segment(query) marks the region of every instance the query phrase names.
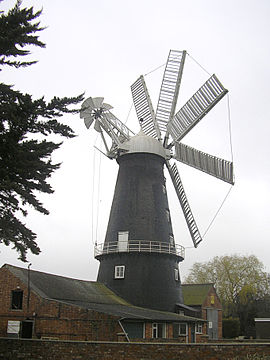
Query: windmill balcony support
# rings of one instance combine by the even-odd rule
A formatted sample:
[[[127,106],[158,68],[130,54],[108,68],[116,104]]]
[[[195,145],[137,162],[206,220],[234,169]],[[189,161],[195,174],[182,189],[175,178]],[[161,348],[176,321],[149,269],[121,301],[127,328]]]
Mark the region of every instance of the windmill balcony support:
[[[178,257],[180,261],[184,260],[185,252],[185,248],[180,245],[176,245],[164,242],[153,241],[141,240],[132,240],[127,242],[123,241],[123,242],[119,241],[115,242],[108,242],[96,245],[94,251],[94,255],[97,260],[100,256],[109,254],[118,253],[130,253],[134,252],[151,253],[158,253],[172,255]]]

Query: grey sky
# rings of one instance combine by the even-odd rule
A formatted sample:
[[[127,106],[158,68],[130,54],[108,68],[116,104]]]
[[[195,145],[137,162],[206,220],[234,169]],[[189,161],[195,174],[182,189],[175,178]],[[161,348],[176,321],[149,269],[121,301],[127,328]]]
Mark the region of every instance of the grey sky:
[[[269,83],[269,60],[270,54],[269,35],[270,2],[266,0],[194,0],[144,1],[102,0],[96,1],[80,0],[76,2],[68,0],[48,1],[22,1],[25,6],[34,5],[36,11],[43,6],[42,25],[47,27],[39,36],[47,45],[46,49],[33,49],[32,59],[38,59],[39,63],[27,69],[18,70],[6,69],[1,74],[1,80],[37,97],[70,96],[85,91],[86,97],[104,96],[106,102],[114,106],[113,113],[133,130],[139,131],[134,108],[128,116],[132,103],[130,86],[140,74],[145,74],[165,63],[170,49],[186,50],[191,56],[187,57],[177,109],[203,84],[209,75],[191,59],[193,58],[210,73],[215,73],[229,92],[229,107],[227,96],[191,132],[183,142],[214,155],[231,160],[229,130],[229,116],[231,120],[236,183],[222,209],[198,249],[189,249],[192,245],[176,195],[170,189],[168,177],[170,207],[176,241],[186,247],[186,259],[180,267],[183,277],[195,261],[207,261],[214,256],[228,254],[254,254],[266,265],[266,270],[270,272],[269,253],[270,228],[269,223],[270,181],[269,158]],[[51,180],[55,194],[41,197],[51,214],[46,216],[31,212],[25,222],[38,234],[38,241],[42,251],[41,255],[28,257],[34,269],[78,278],[95,280],[99,262],[93,259],[93,241],[103,242],[117,171],[117,163],[101,156],[92,146],[100,144],[94,129],[87,130],[79,116],[67,116],[64,120],[73,127],[78,135],[75,139],[66,141],[62,148],[55,153],[54,160],[63,162],[61,169],[54,174]],[[202,234],[208,226],[231,186],[183,165],[178,166],[194,214]],[[156,104],[164,67],[145,77],[152,100]],[[16,260],[18,253],[1,245],[0,264],[9,263],[20,266],[25,265]],[[0,5],[3,10],[13,6],[14,1],[4,0]]]

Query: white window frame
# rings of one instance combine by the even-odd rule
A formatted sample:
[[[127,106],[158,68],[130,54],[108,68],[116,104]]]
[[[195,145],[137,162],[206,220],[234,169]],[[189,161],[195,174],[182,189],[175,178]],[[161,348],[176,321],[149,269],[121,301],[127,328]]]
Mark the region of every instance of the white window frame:
[[[195,333],[198,334],[202,334],[203,332],[203,324],[201,323],[196,323],[195,328]]]
[[[187,323],[179,323],[179,336],[187,336]],[[182,326],[185,325],[185,333],[183,332],[182,334],[181,330],[181,326]]]
[[[117,279],[123,279],[125,276],[125,265],[116,265],[114,269],[114,278]]]
[[[152,338],[158,338],[158,324],[156,323],[152,323]]]
[[[166,323],[152,323],[152,338],[156,339],[161,338],[163,338],[163,339],[167,337],[166,327],[167,329]],[[158,333],[158,328],[160,324],[162,327],[162,332],[161,337],[160,337]]]

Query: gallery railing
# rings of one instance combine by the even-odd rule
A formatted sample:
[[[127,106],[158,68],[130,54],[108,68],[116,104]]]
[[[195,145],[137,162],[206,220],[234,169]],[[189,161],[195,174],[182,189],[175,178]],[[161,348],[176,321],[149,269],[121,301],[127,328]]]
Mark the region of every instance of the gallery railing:
[[[111,242],[99,244],[95,246],[95,257],[98,257],[102,255],[109,254],[127,252],[158,253],[167,254],[171,254],[184,259],[185,252],[185,248],[180,245],[176,245],[164,242],[151,241],[141,240],[131,240],[129,241],[125,241]]]

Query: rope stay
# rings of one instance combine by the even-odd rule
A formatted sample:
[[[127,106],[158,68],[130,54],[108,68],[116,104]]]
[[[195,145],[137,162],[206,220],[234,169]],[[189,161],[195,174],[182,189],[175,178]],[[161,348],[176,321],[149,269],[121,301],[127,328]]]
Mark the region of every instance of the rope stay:
[[[144,74],[145,77],[154,72],[158,70],[166,65],[166,63],[163,64],[157,67],[152,70],[151,69],[148,73]]]
[[[97,152],[95,147],[94,145],[93,159],[92,164],[93,162],[92,171],[92,193],[91,198],[92,196],[91,221],[91,228],[92,244],[97,245],[98,234],[99,214],[100,192],[100,185],[101,163],[101,153]],[[95,140],[94,143],[95,144],[97,143],[98,135],[97,135]],[[96,210],[96,217],[94,220],[94,214]],[[97,192],[96,189],[96,181],[97,183]],[[97,194],[96,199],[95,198],[95,194]],[[99,157],[97,158],[98,154],[99,153]],[[97,162],[98,160],[98,164],[96,164]],[[97,168],[98,165],[98,170]],[[96,174],[97,171],[97,176]]]
[[[209,72],[196,60],[188,53],[187,54],[200,68],[210,76],[211,76],[211,73]]]
[[[133,101],[132,102],[127,115],[126,118],[125,122],[123,123],[126,125],[128,121],[132,110],[134,106]]]
[[[227,95],[227,104],[228,122],[229,134],[230,152],[231,160],[233,163],[233,155],[232,136],[231,115],[229,98],[229,94],[227,92],[226,97]],[[232,189],[233,185],[231,185],[227,193],[221,203],[221,204],[217,210],[209,224],[204,232],[202,236],[203,239],[212,226],[214,222],[225,203]]]
[[[101,165],[101,154],[99,151],[99,155],[98,160],[99,161],[98,166],[98,181],[97,198],[97,203],[96,220],[96,230],[95,239],[96,237],[95,243],[97,243],[98,236],[99,218],[100,199],[100,183]]]
[[[229,135],[230,146],[231,158],[232,163],[233,161],[233,154],[232,137],[232,132],[231,119],[231,115],[230,104],[229,95],[227,92],[227,103],[228,119]]]
[[[232,189],[233,185],[231,185],[221,204],[216,212],[213,217],[203,234],[202,236],[203,240],[206,234],[207,234],[209,230],[212,226],[214,222],[222,208],[230,193]]]
[[[229,134],[230,152],[231,160],[233,163],[233,157],[232,136],[231,115],[230,106],[229,95],[227,92],[227,104],[228,122]],[[222,208],[230,193],[233,185],[231,185],[228,191],[214,215],[212,219],[204,232],[202,236],[202,238],[204,238],[212,226],[214,222]],[[191,60],[197,64],[202,70],[210,76],[212,74],[208,71],[196,60],[188,53],[187,54]],[[161,68],[166,66],[166,63],[163,64],[151,70],[143,76],[147,76],[153,73]]]
[[[211,76],[211,73],[209,72],[196,60],[187,52],[186,54],[190,57],[190,59],[194,61],[200,68],[210,76]],[[166,62],[162,64],[153,69],[148,72],[144,74],[145,77],[155,72],[161,68],[166,66]],[[182,55],[179,55],[174,58],[176,59],[178,58]]]
[[[97,160],[96,157],[96,153],[94,150],[93,161],[93,176],[92,199],[92,243],[97,245],[98,233],[99,222],[100,198],[100,187],[101,165],[101,153],[98,159],[99,163],[96,165]],[[203,240],[213,225],[217,217],[224,205],[232,189],[232,184],[229,189],[213,217],[203,234],[202,238]],[[230,150],[231,161],[233,162],[233,157],[232,134],[231,115],[229,95],[227,92],[227,104],[228,122]],[[145,77],[153,73],[166,66],[166,63],[164,63],[144,74]],[[196,60],[188,53],[186,54],[206,73],[210,76],[212,75]],[[125,125],[129,121],[130,115],[134,105],[132,101],[125,121]],[[94,208],[94,194],[98,194],[96,200],[98,205]],[[94,225],[94,210],[96,211],[96,222]],[[98,172],[97,179],[96,178],[96,171]],[[96,181],[97,183],[97,193],[96,192]],[[97,171],[96,166],[99,166]],[[95,242],[94,239],[94,232],[95,234]],[[182,55],[178,55],[177,58]],[[97,140],[96,137],[95,144]]]
[[[92,162],[92,192],[91,196],[92,200],[91,215],[91,236],[92,244],[95,244],[94,239],[94,202],[95,184],[95,151],[93,151]]]

